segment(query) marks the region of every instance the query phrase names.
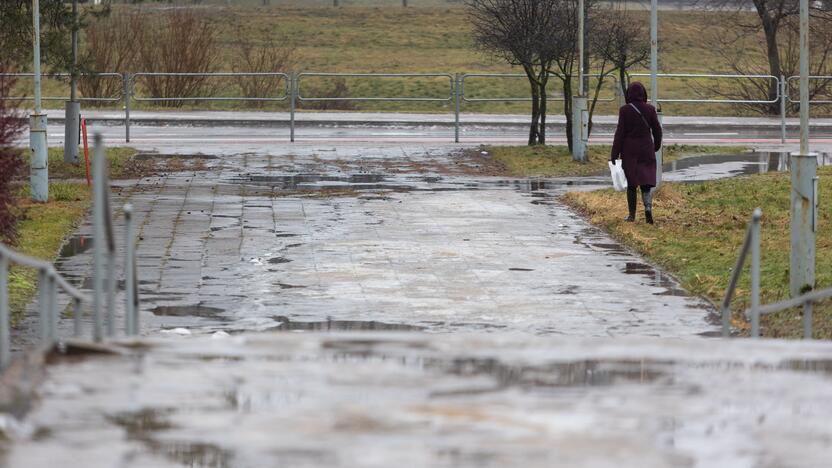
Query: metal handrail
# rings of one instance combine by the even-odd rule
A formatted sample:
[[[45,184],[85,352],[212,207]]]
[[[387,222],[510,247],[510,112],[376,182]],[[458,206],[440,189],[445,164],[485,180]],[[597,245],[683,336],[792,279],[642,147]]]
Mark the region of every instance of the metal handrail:
[[[399,102],[451,102],[454,96],[453,91],[455,79],[453,75],[445,73],[404,74],[384,73],[317,73],[305,72],[297,74],[296,83],[296,96],[298,101],[316,102],[333,101],[376,101]],[[370,78],[447,78],[449,81],[449,93],[447,98],[427,97],[306,97],[301,94],[301,81],[303,77],[347,77]]]
[[[756,208],[753,214],[734,268],[721,306],[722,324],[722,337],[730,337],[730,319],[731,315],[730,304],[732,300],[749,251],[752,250],[752,264],[751,268],[752,280],[752,336],[759,336],[759,301],[760,265],[760,224],[762,216],[761,208]]]
[[[93,240],[95,251],[94,291],[91,298],[72,285],[59,273],[51,263],[26,256],[0,244],[0,370],[8,365],[11,357],[9,296],[8,291],[8,276],[10,264],[36,269],[38,273],[38,301],[41,341],[47,345],[55,343],[58,339],[57,327],[59,316],[57,294],[59,288],[69,295],[73,305],[73,335],[78,338],[81,334],[82,303],[92,303],[94,314],[93,338],[97,341],[103,340],[102,296],[106,279],[107,336],[115,336],[115,243],[110,206],[105,154],[101,136],[97,134],[95,138],[95,183],[93,204],[95,235]],[[125,272],[127,289],[126,304],[126,331],[128,335],[138,334],[138,293],[134,241],[132,223],[132,206],[125,205],[124,210],[126,221],[126,249]],[[106,274],[102,269],[106,261]]]
[[[503,98],[468,98],[465,89],[465,80],[468,78],[486,78],[490,77],[497,78],[527,78],[526,74],[517,74],[497,73],[493,74],[483,73],[470,73],[461,75],[460,82],[461,89],[460,94],[462,101],[467,102],[531,102],[533,98],[521,98],[517,97]],[[611,80],[614,84],[616,91],[618,90],[618,78],[613,75],[607,75],[602,78]],[[599,98],[598,102],[614,102],[619,96],[609,98]],[[561,96],[548,96],[547,100],[560,101],[566,100]],[[587,78],[601,78],[600,74],[584,75]],[[573,77],[577,79],[577,76]]]
[[[87,102],[120,102],[123,97],[120,93],[118,96],[110,97],[77,97],[78,101]],[[81,73],[77,75],[80,77],[116,77],[123,81],[125,76],[120,73],[108,72],[102,73]],[[72,74],[68,73],[49,73],[40,75],[45,78],[71,78]],[[34,73],[0,73],[0,78],[5,77],[34,77]],[[71,98],[68,96],[64,97],[42,97],[41,99],[45,101],[67,101]],[[24,96],[18,97],[10,97],[7,99],[16,100],[26,100],[24,101],[34,100],[34,97]]]
[[[781,86],[777,87],[778,92],[774,99],[757,100],[751,99],[687,99],[665,98],[658,98],[658,102],[671,103],[702,103],[725,104],[773,104],[781,101]],[[729,74],[705,74],[683,73],[678,74],[666,73],[656,74],[657,77],[664,78],[689,78],[726,79],[770,79],[780,83],[780,78],[770,75],[751,75]],[[649,73],[631,73],[630,76],[635,77],[648,77],[653,76]]]
[[[136,73],[131,75],[132,79],[130,82],[130,93],[135,101],[140,102],[187,101],[234,101],[257,102],[281,102],[289,100],[291,81],[289,74],[276,72],[231,72],[187,73],[146,72]],[[135,84],[137,80],[143,77],[178,77],[204,77],[208,78],[219,77],[275,77],[284,81],[282,88],[284,92],[282,96],[270,97],[215,97],[205,96],[183,97],[138,97],[135,92]]]

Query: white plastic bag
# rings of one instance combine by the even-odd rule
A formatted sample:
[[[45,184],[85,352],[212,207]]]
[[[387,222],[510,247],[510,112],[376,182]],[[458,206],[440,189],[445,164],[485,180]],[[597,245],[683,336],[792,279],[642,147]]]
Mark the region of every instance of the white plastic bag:
[[[608,163],[611,173],[613,184],[614,189],[617,191],[622,191],[626,190],[628,185],[625,174],[622,167],[622,159],[616,159],[615,163],[610,162]]]

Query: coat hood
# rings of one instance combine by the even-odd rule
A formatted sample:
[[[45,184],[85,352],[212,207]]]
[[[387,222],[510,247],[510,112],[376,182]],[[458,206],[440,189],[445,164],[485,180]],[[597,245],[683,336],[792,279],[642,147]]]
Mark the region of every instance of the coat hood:
[[[631,82],[626,92],[626,102],[628,103],[641,101],[642,102],[647,102],[647,95],[646,90],[642,83],[635,81],[637,82]]]

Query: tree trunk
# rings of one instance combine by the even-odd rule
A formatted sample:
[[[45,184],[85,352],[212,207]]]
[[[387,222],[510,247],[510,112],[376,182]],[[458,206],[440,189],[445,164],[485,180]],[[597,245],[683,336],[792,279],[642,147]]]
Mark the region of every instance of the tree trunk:
[[[561,78],[563,83],[564,112],[566,120],[565,131],[566,129],[567,144],[570,154],[573,149],[573,144],[572,127],[573,123],[572,118],[572,90],[571,86],[572,82],[570,76],[567,75]]]
[[[771,18],[764,4],[754,1],[764,32],[766,41],[767,57],[769,65],[769,73],[771,76],[780,77],[782,72],[779,50],[777,44],[777,37],[779,22]],[[777,81],[772,80],[769,85],[769,100],[776,101],[779,91]],[[768,113],[775,115],[779,113],[779,103],[775,103],[768,106]]]
[[[547,78],[542,78],[539,86],[540,90],[539,96],[540,104],[540,119],[539,123],[538,140],[539,144],[544,145],[546,144],[546,125],[547,103],[547,94],[546,90],[547,84]]]
[[[538,128],[540,113],[539,93],[537,84],[533,81],[531,82],[532,106],[532,112],[528,144],[530,146],[537,144],[539,137],[539,132]]]

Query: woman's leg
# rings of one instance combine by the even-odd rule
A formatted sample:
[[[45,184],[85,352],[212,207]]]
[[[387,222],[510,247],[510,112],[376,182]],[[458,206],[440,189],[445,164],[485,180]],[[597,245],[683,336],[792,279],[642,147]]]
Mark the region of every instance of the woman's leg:
[[[652,187],[648,185],[643,185],[639,188],[641,188],[643,202],[645,210],[645,219],[648,224],[653,224],[652,209]]]
[[[627,198],[629,214],[625,221],[631,222],[635,221],[636,210],[637,206],[637,187],[628,185],[627,192]]]

